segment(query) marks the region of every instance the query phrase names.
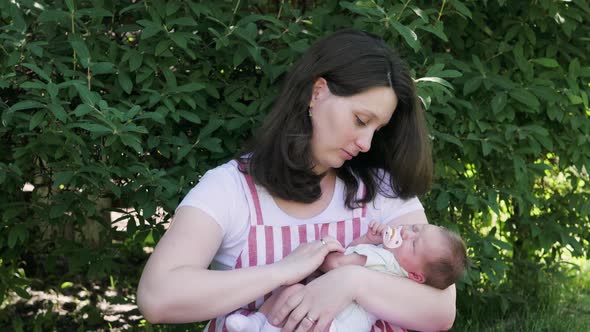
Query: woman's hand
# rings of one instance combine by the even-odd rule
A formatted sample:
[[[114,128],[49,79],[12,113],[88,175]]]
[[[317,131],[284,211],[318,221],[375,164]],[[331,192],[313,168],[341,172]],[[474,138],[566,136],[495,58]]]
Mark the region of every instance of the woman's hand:
[[[342,246],[334,237],[326,237],[320,240],[302,244],[300,245],[287,256],[274,264],[279,272],[285,276],[283,285],[292,285],[302,280],[318,269],[323,262],[325,257],[331,252],[345,252]]]
[[[281,326],[283,322],[282,331],[289,332],[293,331],[300,332],[312,331],[317,332],[322,332],[328,329],[334,317],[347,306],[354,301],[360,280],[357,276],[358,267],[352,266],[345,266],[329,272],[311,282],[288,298],[276,303],[269,314],[269,321],[276,326]]]

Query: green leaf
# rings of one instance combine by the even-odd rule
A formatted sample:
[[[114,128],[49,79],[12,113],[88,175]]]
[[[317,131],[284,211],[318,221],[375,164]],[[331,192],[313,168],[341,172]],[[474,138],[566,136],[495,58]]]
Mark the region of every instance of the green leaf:
[[[84,41],[80,38],[76,36],[72,36],[69,38],[69,42],[72,47],[76,53],[76,55],[83,67],[86,68],[89,66],[91,58],[90,52],[87,47]]]
[[[436,210],[440,211],[445,210],[449,207],[450,196],[449,196],[448,192],[444,191],[442,191],[437,197],[435,205],[436,206]]]
[[[75,11],[74,0],[65,0],[67,8],[68,8],[70,12],[74,12]]]
[[[169,21],[168,20],[168,25],[171,26],[171,27],[176,25],[181,26],[193,26],[191,27],[197,26],[198,23],[191,17],[183,17],[176,19]]]
[[[47,85],[47,89],[48,93],[51,98],[55,98],[58,95],[59,91],[59,87],[54,83],[53,82],[49,82]]]
[[[97,75],[110,73],[114,73],[115,71],[115,67],[113,63],[107,62],[97,62],[99,63],[94,63],[90,64],[90,68],[93,75]]]
[[[199,145],[212,152],[216,152],[220,153],[224,151],[221,147],[221,140],[218,138],[206,137],[208,138],[203,139],[199,141]]]
[[[447,81],[446,80],[439,77],[424,77],[417,79],[416,82],[432,82],[437,83],[446,87],[450,89],[454,89],[452,85]]]
[[[43,121],[45,116],[45,112],[41,111],[37,111],[31,118],[31,119],[29,123],[29,130],[31,131],[35,128]]]
[[[76,126],[97,135],[102,135],[114,133],[112,129],[107,127],[100,124],[86,123],[80,123],[76,125]]]
[[[133,84],[127,72],[123,71],[121,71],[120,73],[119,71],[118,79],[119,83],[124,91],[128,94],[130,94],[132,90],[133,86]]]
[[[504,92],[500,92],[502,93],[497,93],[492,100],[491,103],[492,110],[494,114],[496,114],[501,111],[503,110],[507,103],[507,94]]]
[[[20,86],[23,89],[27,89],[31,90],[38,89],[46,89],[47,87],[48,86],[40,81],[36,80],[34,81],[29,81],[21,83]]]
[[[61,289],[66,289],[72,287],[74,285],[73,282],[65,281],[67,282],[63,282],[60,286]]]
[[[463,94],[466,96],[472,93],[478,89],[481,85],[483,79],[481,76],[477,76],[467,80],[464,84],[463,90]]]
[[[501,249],[509,251],[512,251],[513,249],[512,245],[510,243],[494,238],[490,238],[491,241],[493,245],[495,245]]]
[[[187,39],[182,34],[176,33],[173,33],[169,34],[170,39],[177,45],[182,48],[185,49],[187,48]],[[156,50],[156,54],[158,53]]]
[[[33,297],[28,292],[20,287],[15,287],[11,289],[22,298],[28,300],[29,300]],[[17,322],[17,326],[20,325],[22,329],[23,322],[22,324],[22,320],[19,319],[20,323],[19,325]],[[14,328],[14,325],[13,326]]]
[[[88,105],[86,104],[79,104],[74,111],[74,115],[81,117],[94,111],[94,109]]]
[[[141,33],[141,39],[145,40],[154,36],[160,32],[161,30],[162,32],[162,28],[158,26],[149,26],[145,28],[144,28]]]
[[[238,67],[244,60],[247,56],[248,54],[246,49],[242,47],[239,47],[236,52],[233,53],[233,63],[234,67]]]
[[[92,18],[96,18],[100,19],[106,17],[113,17],[113,14],[109,11],[103,8],[96,8],[94,5],[93,8],[78,9],[76,12],[77,17],[78,16],[88,16]]]
[[[143,153],[143,149],[142,148],[140,139],[136,136],[134,135],[124,134],[124,133],[120,135],[121,142],[123,143],[123,144],[132,148],[138,153]]]
[[[60,10],[56,10],[48,9],[50,10],[46,10],[42,11],[38,18],[39,22],[44,22],[42,23],[48,22],[67,23],[70,19],[71,15],[68,12]]]
[[[177,92],[185,92],[189,93],[194,92],[201,90],[205,88],[205,85],[204,85],[200,83],[195,82],[177,87],[174,91]]]
[[[230,120],[225,124],[225,128],[230,131],[240,128],[246,123],[247,123],[249,119],[244,117],[239,116]]]
[[[540,107],[540,103],[537,97],[532,93],[522,88],[511,90],[510,89],[509,94],[510,96],[520,102],[534,109],[538,109]]]
[[[130,57],[129,60],[129,68],[130,72],[134,72],[135,71],[142,65],[143,59],[143,54],[141,53],[133,52]]]
[[[32,100],[25,100],[17,103],[11,106],[10,105],[10,109],[14,112],[15,111],[30,109],[35,109],[43,107],[44,105],[39,102]]]
[[[196,124],[200,124],[201,123],[201,119],[200,118],[196,113],[190,112],[184,110],[180,110],[178,111],[177,111],[180,115],[183,118],[191,122]]]
[[[392,26],[394,27],[397,32],[401,35],[409,46],[416,52],[420,49],[420,43],[416,34],[413,30],[403,25],[396,20],[392,18],[391,21]]]
[[[466,7],[464,3],[458,0],[449,0],[450,4],[461,14],[471,19],[472,19],[472,14],[470,10]]]
[[[43,70],[34,64],[28,63],[24,63],[23,66],[27,68],[32,70],[34,72],[40,77],[44,79],[45,81],[50,82],[51,80],[50,76]]]
[[[548,58],[537,58],[535,59],[531,59],[531,61],[545,67],[550,68],[555,68],[559,67],[559,66],[558,62],[554,59]]]
[[[223,120],[216,118],[211,118],[205,127],[200,131],[199,136],[201,138],[205,138],[207,137],[221,126],[224,122]]]
[[[166,5],[166,16],[171,16],[178,11],[178,10],[181,6],[182,5],[178,2],[176,1],[168,1]]]
[[[492,147],[490,143],[485,139],[481,140],[481,141],[483,156],[485,156],[489,155],[492,149]]]
[[[61,184],[65,186],[69,185],[75,173],[72,171],[63,171],[55,173],[54,177],[53,188],[59,188]]]
[[[81,84],[76,84],[74,86],[78,92],[80,97],[84,103],[85,103],[91,106],[94,106],[101,100],[99,96],[98,96],[94,93],[88,90],[88,89],[85,85]]]
[[[28,236],[28,232],[26,228],[23,224],[17,224],[10,228],[10,229],[8,233],[8,247],[10,248],[14,248],[18,242],[24,243],[26,240]]]
[[[449,142],[459,147],[463,148],[463,145],[459,139],[454,136],[445,133],[439,132],[434,132],[435,136],[443,141]]]
[[[170,40],[160,40],[155,47],[155,55],[158,56],[162,55],[163,53],[167,51],[171,44]]]

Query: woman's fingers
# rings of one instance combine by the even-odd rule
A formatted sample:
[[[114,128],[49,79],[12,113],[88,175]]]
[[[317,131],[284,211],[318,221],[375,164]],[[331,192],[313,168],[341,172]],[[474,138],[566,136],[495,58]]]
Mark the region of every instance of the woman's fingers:
[[[312,319],[310,314],[307,314],[301,321],[298,326],[295,332],[303,332],[312,331],[313,327],[316,322],[316,319]]]
[[[305,318],[308,314],[307,306],[303,305],[300,305],[293,310],[292,310],[285,324],[281,330],[285,332],[298,331],[306,331],[314,324],[311,324],[310,318]],[[307,329],[304,330],[300,329],[307,325]]]
[[[317,321],[315,325],[314,324],[313,332],[322,332],[329,331],[329,328],[331,324],[332,320],[327,318],[328,317],[320,317]]]
[[[280,326],[289,316],[293,310],[295,308],[299,306],[303,299],[303,293],[299,291],[295,293],[287,298],[279,298],[269,313],[268,318],[272,325],[276,326]]]

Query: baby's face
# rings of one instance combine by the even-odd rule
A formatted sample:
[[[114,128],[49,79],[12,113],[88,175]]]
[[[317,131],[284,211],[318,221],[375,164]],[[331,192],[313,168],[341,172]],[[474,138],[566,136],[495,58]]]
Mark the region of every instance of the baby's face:
[[[442,230],[437,226],[426,224],[416,224],[412,225],[402,225],[401,234],[403,241],[401,245],[397,248],[391,249],[401,266],[408,272],[423,272],[425,264],[429,261],[429,258],[434,256],[442,249],[443,235]]]

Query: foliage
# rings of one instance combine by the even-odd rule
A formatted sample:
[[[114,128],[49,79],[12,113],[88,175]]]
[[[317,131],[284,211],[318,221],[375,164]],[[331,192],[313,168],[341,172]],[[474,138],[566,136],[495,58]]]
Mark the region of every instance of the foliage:
[[[543,289],[545,279],[564,269],[563,254],[588,257],[590,232],[589,205],[590,115],[588,100],[590,69],[590,5],[584,0],[564,2],[540,1],[471,0],[413,1],[315,1],[228,1],[34,1],[0,2],[0,197],[1,225],[0,240],[0,302],[11,291],[28,298],[26,288],[44,278],[45,286],[56,288],[65,281],[128,274],[138,278],[144,246],[153,246],[162,234],[170,216],[155,214],[159,205],[169,214],[205,171],[234,155],[268,111],[285,72],[313,41],[330,31],[351,26],[379,34],[409,62],[431,127],[436,164],[435,187],[423,200],[430,220],[460,232],[467,242],[474,264],[459,286],[460,317],[477,316],[478,303],[498,308],[498,317],[519,306],[525,297],[551,298]],[[108,215],[120,211],[125,228],[114,227]],[[130,270],[128,257],[138,260]]]

